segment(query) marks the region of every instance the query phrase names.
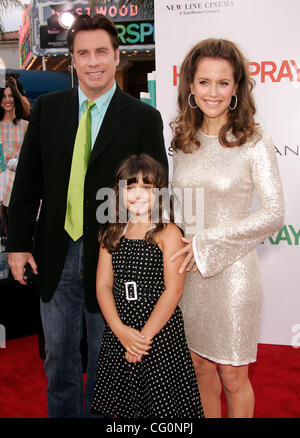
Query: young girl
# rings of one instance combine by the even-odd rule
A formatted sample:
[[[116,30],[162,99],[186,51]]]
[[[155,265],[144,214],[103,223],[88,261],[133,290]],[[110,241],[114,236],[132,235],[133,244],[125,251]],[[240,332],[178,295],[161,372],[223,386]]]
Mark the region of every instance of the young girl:
[[[193,366],[186,341],[181,311],[177,305],[182,294],[185,277],[177,273],[182,259],[175,264],[169,261],[171,254],[183,247],[180,231],[174,223],[162,224],[162,199],[155,194],[153,188],[160,189],[167,186],[167,179],[163,167],[148,155],[143,154],[139,156],[132,156],[123,161],[117,170],[115,192],[119,205],[118,180],[126,181],[126,186],[120,195],[128,212],[129,218],[127,225],[121,223],[109,224],[101,231],[99,237],[100,249],[97,273],[97,298],[105,319],[108,325],[105,329],[99,358],[93,404],[92,409],[110,417],[143,418],[195,418],[204,417]],[[159,223],[151,223],[151,215],[157,208]],[[121,214],[117,210],[117,222]]]

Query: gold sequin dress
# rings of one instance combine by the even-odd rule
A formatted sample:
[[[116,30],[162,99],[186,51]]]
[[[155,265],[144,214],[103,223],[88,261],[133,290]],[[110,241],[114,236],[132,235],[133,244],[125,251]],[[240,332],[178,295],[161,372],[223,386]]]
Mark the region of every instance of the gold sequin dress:
[[[275,149],[270,137],[263,133],[259,140],[246,143],[240,147],[229,148],[221,146],[217,136],[209,136],[199,132],[200,148],[191,153],[178,152],[174,154],[173,189],[179,190],[190,188],[193,193],[193,203],[197,198],[195,192],[203,187],[203,226],[194,233],[186,233],[186,237],[192,237],[194,256],[200,272],[187,272],[185,288],[180,304],[183,314],[187,340],[190,349],[203,357],[221,364],[243,365],[256,361],[257,345],[263,296],[262,282],[256,248],[262,241],[282,227],[284,215],[284,205]],[[254,189],[258,195],[259,209],[252,213],[251,209]],[[186,215],[182,214],[182,228],[186,231],[191,218],[186,219]],[[193,204],[193,213],[196,208]]]

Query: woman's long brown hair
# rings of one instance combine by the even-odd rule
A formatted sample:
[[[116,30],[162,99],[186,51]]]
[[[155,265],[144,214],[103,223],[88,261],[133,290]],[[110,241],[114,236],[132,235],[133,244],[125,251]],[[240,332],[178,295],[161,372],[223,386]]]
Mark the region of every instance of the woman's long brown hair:
[[[116,223],[108,223],[100,229],[98,237],[99,243],[111,253],[118,249],[121,235],[127,222],[127,212],[125,212],[126,219],[124,220],[124,211],[120,211],[120,205],[122,209],[122,202],[119,202],[119,181],[125,181],[127,185],[137,182],[140,175],[141,175],[144,183],[149,184],[153,184],[156,189],[168,188],[168,182],[167,173],[163,166],[157,161],[147,154],[142,154],[138,155],[132,155],[121,162],[115,173],[115,183],[113,187],[115,193],[116,203]],[[163,199],[159,195],[158,211],[157,217],[158,221],[153,228],[148,231],[145,236],[145,241],[149,243],[155,243],[154,236],[167,225],[163,221]],[[172,212],[169,220],[173,220]]]
[[[200,148],[200,142],[197,135],[203,120],[203,113],[198,107],[194,109],[189,106],[188,99],[190,92],[190,86],[193,82],[199,61],[204,57],[219,58],[227,60],[231,65],[233,69],[235,85],[237,83],[237,90],[236,94],[238,99],[237,107],[232,111],[229,110],[227,123],[222,127],[219,133],[219,140],[222,145],[229,147],[240,146],[259,133],[257,126],[254,120],[254,115],[256,111],[254,101],[251,93],[255,83],[253,79],[249,76],[248,65],[244,57],[239,49],[233,42],[222,39],[206,39],[195,45],[186,56],[181,67],[178,95],[178,102],[179,112],[178,116],[170,125],[173,131],[173,137],[171,145],[174,151],[182,150],[187,153],[192,152],[195,146]],[[227,136],[230,132],[234,136]]]

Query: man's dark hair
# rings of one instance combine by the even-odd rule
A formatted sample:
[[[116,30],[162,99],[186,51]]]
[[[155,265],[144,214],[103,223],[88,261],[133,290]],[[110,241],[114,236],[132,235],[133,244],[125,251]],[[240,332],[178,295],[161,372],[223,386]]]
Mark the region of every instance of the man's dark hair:
[[[74,45],[74,41],[76,34],[80,31],[103,29],[109,34],[114,50],[118,48],[120,43],[117,29],[112,21],[108,19],[105,15],[101,14],[97,14],[93,16],[90,16],[86,14],[82,14],[77,16],[69,30],[67,34],[67,43],[69,51],[73,54]]]

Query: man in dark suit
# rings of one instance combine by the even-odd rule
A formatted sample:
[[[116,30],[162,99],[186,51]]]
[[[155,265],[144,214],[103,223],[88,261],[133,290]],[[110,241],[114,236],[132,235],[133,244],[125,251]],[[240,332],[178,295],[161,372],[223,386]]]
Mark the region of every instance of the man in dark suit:
[[[117,66],[119,62],[118,35],[116,28],[104,15],[92,16],[84,15],[78,16],[69,31],[67,40],[77,74],[79,87],[64,91],[41,96],[35,105],[21,151],[10,205],[8,239],[9,262],[14,278],[25,285],[24,266],[28,263],[39,278],[41,293],[41,312],[46,348],[45,370],[48,380],[48,393],[49,417],[70,417],[88,415],[93,395],[93,388],[100,345],[104,327],[104,321],[97,303],[95,281],[99,247],[97,236],[99,225],[96,219],[96,211],[99,204],[95,195],[100,188],[112,186],[115,168],[121,160],[132,154],[147,153],[167,167],[167,159],[164,145],[162,121],[158,111],[121,91],[114,79]],[[78,124],[90,100],[95,103],[91,110],[91,151],[85,176],[82,182],[83,197],[81,210],[82,218],[82,232],[79,238],[71,238],[66,226],[67,210],[71,180],[70,175],[74,160]],[[86,319],[88,350],[87,380],[85,394],[85,413],[83,409],[83,389],[81,363],[79,348],[82,331],[83,314]],[[36,240],[33,247],[33,235],[40,201],[42,201],[36,233]]]

